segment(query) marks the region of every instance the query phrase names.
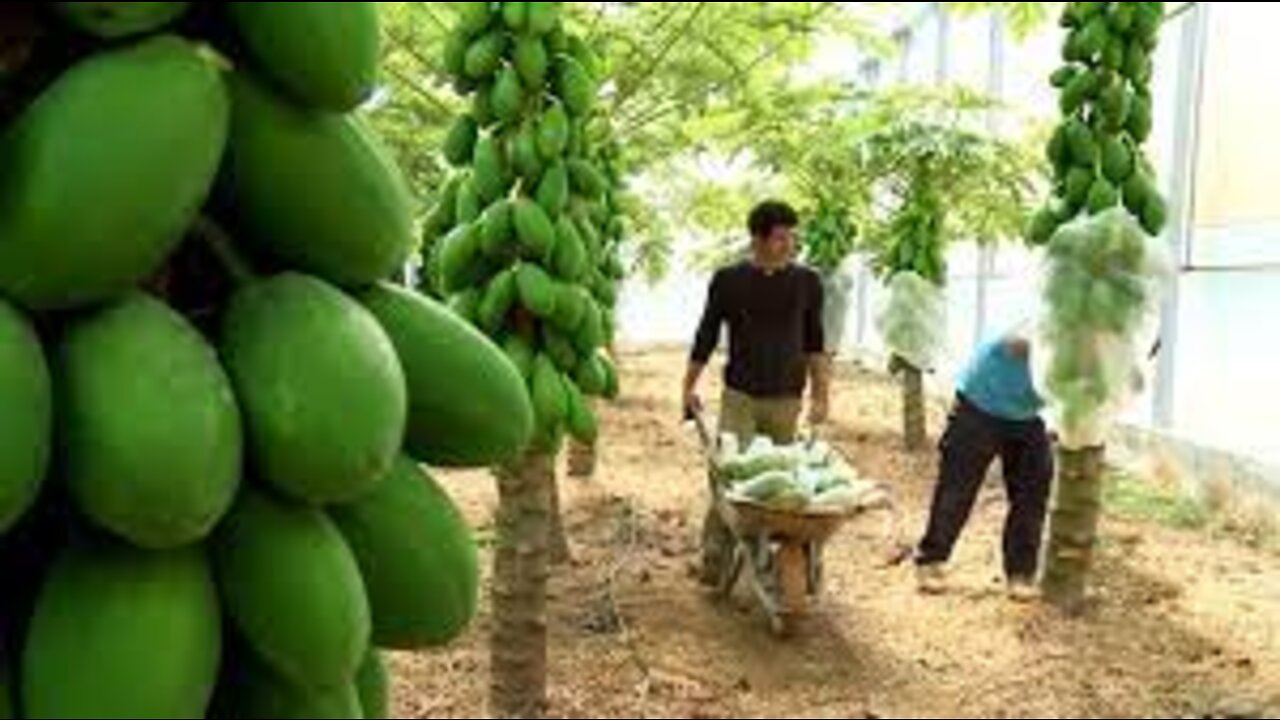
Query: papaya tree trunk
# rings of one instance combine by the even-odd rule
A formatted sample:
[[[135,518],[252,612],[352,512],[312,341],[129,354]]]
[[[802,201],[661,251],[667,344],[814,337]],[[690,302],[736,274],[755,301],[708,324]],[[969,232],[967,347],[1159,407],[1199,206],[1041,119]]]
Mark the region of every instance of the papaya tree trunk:
[[[1081,450],[1059,449],[1056,497],[1050,521],[1049,542],[1043,587],[1046,600],[1069,615],[1079,615],[1084,611],[1089,577],[1092,568],[1101,513],[1105,454],[1105,448],[1090,448]]]
[[[498,470],[500,500],[498,514],[493,590],[494,627],[491,639],[491,718],[544,718],[547,708],[547,638],[546,611],[550,506],[555,470],[554,455],[532,451],[516,465]]]
[[[589,444],[578,441],[574,441],[570,444],[568,456],[568,472],[571,477],[583,479],[589,479],[594,476],[597,464],[597,449],[595,444]]]
[[[550,563],[555,566],[563,565],[571,561],[571,552],[565,527],[563,513],[561,484],[553,471],[550,481],[550,489],[549,496],[550,506],[548,548]]]
[[[927,442],[927,432],[923,372],[905,361],[901,363],[902,381],[904,433],[906,447],[909,452],[919,452],[925,449]]]

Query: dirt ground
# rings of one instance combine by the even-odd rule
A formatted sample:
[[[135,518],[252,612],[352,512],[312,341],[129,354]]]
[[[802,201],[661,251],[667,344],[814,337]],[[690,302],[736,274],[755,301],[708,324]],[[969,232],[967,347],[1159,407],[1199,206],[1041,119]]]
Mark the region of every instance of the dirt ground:
[[[562,481],[575,563],[557,571],[551,598],[550,634],[553,718],[1116,718],[1279,717],[1264,708],[1280,705],[1280,557],[1225,536],[1118,517],[1106,520],[1095,605],[1085,619],[1068,621],[1043,606],[1014,606],[1001,591],[998,548],[1004,503],[998,483],[992,483],[960,547],[952,572],[953,592],[935,599],[917,595],[910,566],[887,566],[885,518],[871,515],[851,525],[826,548],[827,587],[816,617],[791,641],[774,640],[747,590],[725,604],[711,600],[691,576],[706,499],[703,464],[694,432],[678,423],[677,385],[684,366],[680,353],[652,349],[624,357],[625,398],[605,412],[600,472],[594,481]],[[935,453],[908,458],[900,449],[898,393],[884,377],[848,369],[837,384],[834,422],[828,436],[866,475],[887,483],[905,508],[909,541],[920,531],[935,476]],[[486,718],[488,618],[486,613],[463,640],[444,652],[395,658],[397,718]],[[458,474],[445,478],[483,537],[490,537],[495,484],[483,474]],[[942,419],[937,407],[930,425],[936,431]]]

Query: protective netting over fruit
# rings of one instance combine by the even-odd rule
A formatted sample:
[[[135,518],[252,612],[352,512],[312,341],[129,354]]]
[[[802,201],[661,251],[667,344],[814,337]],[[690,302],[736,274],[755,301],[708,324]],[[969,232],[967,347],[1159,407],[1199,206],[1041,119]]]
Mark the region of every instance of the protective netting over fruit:
[[[853,293],[855,289],[855,279],[846,267],[838,267],[834,270],[822,276],[824,296],[823,325],[827,353],[837,354],[843,348],[850,311],[853,307]]]
[[[928,370],[935,368],[945,352],[947,340],[947,317],[946,298],[944,290],[915,273],[907,271],[896,274],[888,283],[888,295],[876,319],[878,328],[889,351],[917,369]]]
[[[1103,445],[1113,423],[1141,389],[1144,368],[1154,340],[1153,326],[1163,287],[1172,270],[1168,248],[1146,234],[1137,220],[1120,208],[1071,222],[1057,231],[1049,245],[1045,265],[1043,316],[1039,324],[1040,349],[1033,353],[1039,386],[1050,401],[1052,415],[1066,447],[1078,449]]]

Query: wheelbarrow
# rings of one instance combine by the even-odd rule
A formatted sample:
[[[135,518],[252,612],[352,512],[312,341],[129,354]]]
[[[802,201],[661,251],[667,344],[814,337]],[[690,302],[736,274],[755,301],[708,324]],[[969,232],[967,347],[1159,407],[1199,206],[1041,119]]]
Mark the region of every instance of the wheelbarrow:
[[[718,465],[719,445],[713,438],[701,413],[689,412],[685,419],[695,424],[708,465],[713,513],[719,517],[731,537],[731,547],[714,570],[716,597],[727,600],[745,577],[752,592],[766,614],[771,631],[778,637],[788,637],[794,634],[798,624],[811,615],[816,600],[822,595],[824,582],[823,557],[825,546],[855,517],[877,510],[888,510],[897,553],[900,522],[890,495],[882,486],[867,494],[866,502],[847,508],[824,508],[812,506],[796,510],[774,508],[733,494]]]

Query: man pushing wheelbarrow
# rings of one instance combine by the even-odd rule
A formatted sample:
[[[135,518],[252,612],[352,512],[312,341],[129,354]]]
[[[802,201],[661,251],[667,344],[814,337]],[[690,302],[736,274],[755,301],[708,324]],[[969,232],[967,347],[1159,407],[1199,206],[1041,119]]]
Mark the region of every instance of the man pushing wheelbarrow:
[[[784,202],[768,201],[755,207],[747,220],[751,239],[751,258],[718,270],[713,277],[691,355],[682,393],[686,416],[699,416],[704,408],[698,390],[699,381],[719,342],[722,329],[727,326],[729,348],[719,423],[719,435],[733,435],[741,447],[747,447],[760,435],[781,446],[797,440],[806,389],[810,390],[809,423],[818,427],[828,418],[830,361],[826,354],[822,319],[824,299],[820,275],[795,261],[798,213]],[[719,583],[732,556],[735,539],[714,504],[705,520],[701,579],[708,586]]]

